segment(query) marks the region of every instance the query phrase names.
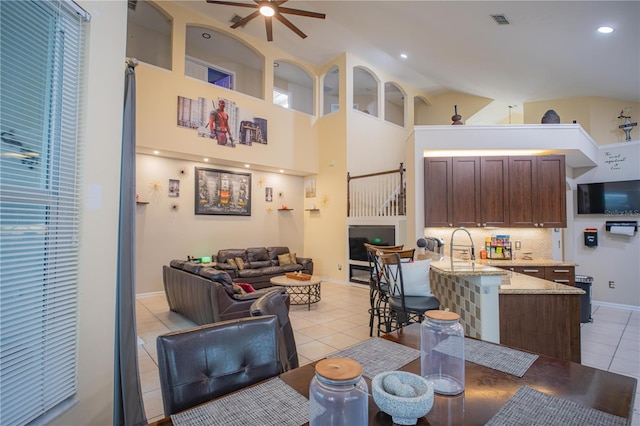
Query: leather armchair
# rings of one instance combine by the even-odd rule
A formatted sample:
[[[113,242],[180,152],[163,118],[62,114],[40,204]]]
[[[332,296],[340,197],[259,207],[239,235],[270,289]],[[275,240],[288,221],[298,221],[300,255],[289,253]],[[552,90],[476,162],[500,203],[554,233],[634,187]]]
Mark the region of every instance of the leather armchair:
[[[289,296],[283,287],[272,287],[245,294],[235,294],[232,280],[226,272],[213,268],[182,261],[174,260],[168,265],[163,265],[163,279],[166,297],[171,310],[180,314],[200,325],[250,316],[250,307],[253,301],[270,291],[278,290],[287,307],[290,305]]]
[[[272,291],[253,302],[250,309],[251,316],[275,315],[278,318],[280,341],[282,349],[281,356],[284,372],[299,366],[298,354],[291,322],[288,314],[289,310],[280,294],[276,291]]]
[[[279,337],[278,321],[275,316],[262,316],[221,322],[158,336],[157,347],[159,374],[165,417],[170,415],[280,374],[282,370],[278,341]]]

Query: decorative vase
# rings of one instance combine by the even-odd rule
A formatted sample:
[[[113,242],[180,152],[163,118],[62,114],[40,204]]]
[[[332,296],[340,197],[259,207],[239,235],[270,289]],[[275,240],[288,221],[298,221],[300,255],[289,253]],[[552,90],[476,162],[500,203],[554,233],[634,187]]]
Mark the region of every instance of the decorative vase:
[[[552,108],[545,113],[541,120],[541,124],[559,124],[560,122],[560,117]]]

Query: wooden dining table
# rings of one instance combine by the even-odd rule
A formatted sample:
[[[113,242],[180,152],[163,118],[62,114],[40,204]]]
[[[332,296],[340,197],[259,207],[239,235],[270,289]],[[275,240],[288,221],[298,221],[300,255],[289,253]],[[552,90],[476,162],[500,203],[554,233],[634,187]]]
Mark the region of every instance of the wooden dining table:
[[[447,396],[435,395],[433,408],[426,416],[419,419],[417,425],[482,425],[489,421],[523,385],[541,392],[578,403],[591,408],[627,419],[632,416],[637,380],[634,378],[586,366],[576,363],[540,355],[523,376],[519,377],[468,361],[465,367],[465,392],[456,396]],[[280,379],[305,397],[309,399],[309,385],[315,373],[315,361],[281,374]],[[380,337],[415,349],[420,349],[420,324],[412,324],[396,331]],[[369,400],[369,425],[381,425],[389,426],[393,424],[391,416],[381,411],[370,395]],[[420,359],[418,358],[399,369],[420,374]],[[173,425],[170,416],[151,424],[161,426]],[[370,390],[372,381],[366,379]]]

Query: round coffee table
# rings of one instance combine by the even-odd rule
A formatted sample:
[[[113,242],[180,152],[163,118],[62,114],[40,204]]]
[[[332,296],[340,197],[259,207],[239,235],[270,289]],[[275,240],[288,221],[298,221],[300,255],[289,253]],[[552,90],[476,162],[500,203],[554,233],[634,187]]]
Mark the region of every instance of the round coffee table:
[[[321,299],[321,280],[319,277],[313,276],[308,280],[300,280],[288,278],[284,275],[280,276],[277,276],[270,279],[271,284],[285,287],[290,297],[290,303],[294,305],[300,305],[307,304],[309,311],[311,303],[318,303]]]

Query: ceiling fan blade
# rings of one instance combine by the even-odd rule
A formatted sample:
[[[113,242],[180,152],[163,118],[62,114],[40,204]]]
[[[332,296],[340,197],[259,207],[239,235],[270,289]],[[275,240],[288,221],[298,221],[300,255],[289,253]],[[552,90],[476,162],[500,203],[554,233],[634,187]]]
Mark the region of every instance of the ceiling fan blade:
[[[228,1],[210,0],[206,0],[207,3],[216,4],[226,5],[242,7],[256,8],[256,5],[254,4],[240,3]]]
[[[325,19],[326,15],[322,13],[318,13],[314,12],[301,10],[297,9],[293,9],[285,7],[280,7],[278,8],[279,12],[284,13],[307,17],[311,17],[316,18]]]
[[[267,38],[267,41],[273,41],[272,21],[272,17],[265,17],[265,22]]]
[[[243,26],[249,21],[254,18],[260,15],[260,14],[259,10],[257,10],[243,18],[232,25],[231,28],[234,29]]]
[[[303,39],[307,37],[307,35],[305,34],[297,27],[286,18],[280,14],[276,14],[275,17]]]

